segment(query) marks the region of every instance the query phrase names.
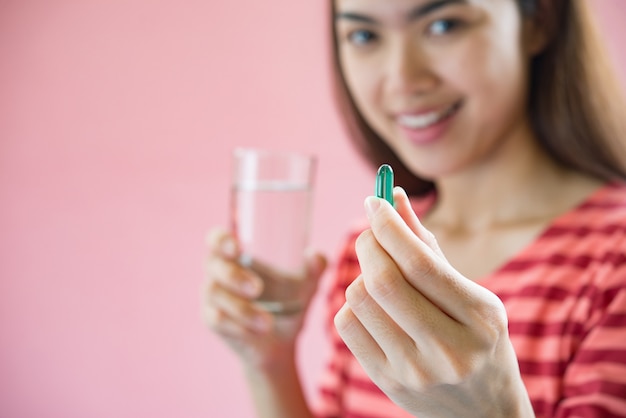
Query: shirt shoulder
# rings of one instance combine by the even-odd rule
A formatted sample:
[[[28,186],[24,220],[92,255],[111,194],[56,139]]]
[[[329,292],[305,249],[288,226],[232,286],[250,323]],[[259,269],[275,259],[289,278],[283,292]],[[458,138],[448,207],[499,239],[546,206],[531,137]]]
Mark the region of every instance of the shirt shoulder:
[[[546,233],[544,237],[549,244],[551,242],[561,248],[564,256],[572,257],[580,263],[588,262],[595,265],[617,268],[626,264],[626,184],[611,183],[599,189],[573,210],[558,220]]]

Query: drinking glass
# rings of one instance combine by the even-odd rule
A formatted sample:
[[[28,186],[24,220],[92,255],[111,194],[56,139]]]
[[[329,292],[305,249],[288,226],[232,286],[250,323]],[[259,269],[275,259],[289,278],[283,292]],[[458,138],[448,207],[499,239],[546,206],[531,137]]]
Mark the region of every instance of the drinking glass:
[[[291,152],[238,148],[233,151],[233,175],[231,209],[232,230],[241,248],[240,264],[254,270],[263,280],[264,290],[256,302],[265,309],[275,314],[288,315],[302,310],[305,272],[305,251],[309,243],[313,188],[316,160],[314,156]]]

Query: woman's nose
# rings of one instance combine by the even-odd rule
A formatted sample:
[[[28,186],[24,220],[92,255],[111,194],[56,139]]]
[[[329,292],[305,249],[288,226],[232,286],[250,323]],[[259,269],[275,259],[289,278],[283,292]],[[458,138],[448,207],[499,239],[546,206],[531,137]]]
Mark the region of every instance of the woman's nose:
[[[418,43],[409,39],[405,39],[396,41],[390,50],[387,68],[387,82],[389,91],[394,93],[409,94],[421,94],[426,93],[434,88],[437,84],[438,80],[430,64],[428,57]]]

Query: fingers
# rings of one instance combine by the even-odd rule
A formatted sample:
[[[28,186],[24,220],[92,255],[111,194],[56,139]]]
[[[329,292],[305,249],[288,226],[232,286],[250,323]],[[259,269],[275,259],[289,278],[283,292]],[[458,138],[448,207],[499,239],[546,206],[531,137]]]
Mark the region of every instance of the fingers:
[[[364,368],[368,375],[372,376],[375,371],[373,364],[383,364],[386,360],[386,355],[371,335],[361,323],[349,306],[345,304],[334,317],[334,324],[340,336],[348,348],[359,361]]]
[[[233,293],[251,300],[259,296],[263,289],[263,283],[260,277],[259,277],[251,271],[242,267],[233,261],[216,256],[211,256],[206,263],[206,274],[208,282],[216,282]]]
[[[274,297],[269,294],[263,294],[267,282],[282,286],[290,286],[281,291],[285,295],[290,294],[301,308],[307,308],[318,285],[318,282],[326,267],[326,259],[320,254],[312,251],[306,254],[305,263],[297,272],[282,270],[251,258],[249,265],[241,265],[240,260],[240,250],[234,238],[228,232],[218,229],[214,229],[207,235],[207,241],[209,248],[209,255],[206,261],[206,276],[207,282],[205,304],[220,312],[211,314],[219,316],[225,315],[236,321],[241,321],[244,326],[254,329],[254,322],[248,318],[258,313],[260,308],[254,302],[260,297]]]
[[[210,326],[217,331],[227,335],[233,336],[233,334],[241,335],[244,331],[248,332],[263,333],[269,331],[271,328],[272,319],[270,314],[258,308],[248,299],[239,296],[215,282],[208,282],[205,291],[206,302],[205,305],[205,318]]]
[[[390,376],[390,370],[394,370],[402,376],[411,375],[411,382],[422,382],[427,381],[440,372],[448,368],[447,359],[442,353],[447,353],[458,343],[458,339],[451,338],[448,328],[424,333],[418,340],[411,338],[369,295],[365,287],[363,278],[359,277],[349,287],[346,293],[347,302],[335,317],[335,326],[341,338],[371,379],[381,388],[390,383],[393,387],[394,376]],[[431,359],[436,358],[436,362],[424,362],[427,358]],[[417,317],[412,319],[415,322],[420,322],[421,318]]]
[[[377,315],[378,311],[384,312],[402,331],[418,344],[429,344],[430,335],[437,334],[443,341],[452,332],[459,331],[459,324],[446,315],[406,280],[394,261],[378,243],[371,230],[367,230],[358,237],[356,244],[356,250],[362,271],[362,282],[368,298],[363,299],[376,305],[368,307],[361,315],[355,312],[366,328],[371,331],[368,325],[370,315]],[[378,342],[380,337],[385,336],[375,332],[374,337]],[[357,284],[356,280],[349,288],[350,289]]]
[[[210,328],[218,334],[225,337],[230,338],[240,339],[252,334],[252,332],[246,328],[243,324],[230,318],[226,313],[209,305],[205,305],[203,311],[203,318],[208,327]]]
[[[397,358],[404,354],[408,345],[414,349],[415,345],[409,335],[402,329],[402,325],[382,306],[377,303],[368,293],[363,276],[359,276],[348,288],[346,292],[346,297],[347,303],[358,320],[385,354],[387,358]],[[412,318],[414,322],[420,322],[420,317]]]
[[[239,265],[236,261],[239,250],[236,242],[230,234],[223,230],[215,229],[210,232],[207,237],[207,243],[209,247],[209,256],[206,262],[206,279],[203,291],[205,321],[214,330],[225,335],[242,335],[246,332],[267,332],[271,317],[267,313],[254,306],[253,302],[263,291],[263,282],[257,275]]]
[[[393,260],[407,282],[445,313],[459,322],[466,324],[471,323],[475,317],[476,308],[481,308],[498,305],[497,297],[482,287],[464,277],[442,258],[414,232],[397,212],[384,200],[368,196],[366,200],[366,209],[369,218],[372,232],[378,243]],[[361,268],[365,269],[368,262],[366,258],[361,263]],[[374,298],[380,297],[372,292]]]

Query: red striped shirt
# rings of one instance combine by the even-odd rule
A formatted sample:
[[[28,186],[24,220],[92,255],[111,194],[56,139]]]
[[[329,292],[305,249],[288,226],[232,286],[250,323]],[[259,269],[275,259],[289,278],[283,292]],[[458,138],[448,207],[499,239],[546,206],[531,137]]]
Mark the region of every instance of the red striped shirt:
[[[626,417],[626,186],[612,184],[601,188],[574,209],[559,217],[534,241],[497,270],[478,282],[501,297],[507,310],[510,336],[518,358],[521,373],[537,417]],[[335,270],[334,283],[328,296],[329,332],[332,344],[332,354],[322,378],[318,411],[320,417],[365,418],[390,418],[411,416],[390,401],[371,381],[335,331],[332,318],[345,301],[345,289],[360,272],[353,245],[360,230],[350,234]],[[432,198],[417,202],[415,208],[418,216],[425,213],[433,202]]]

